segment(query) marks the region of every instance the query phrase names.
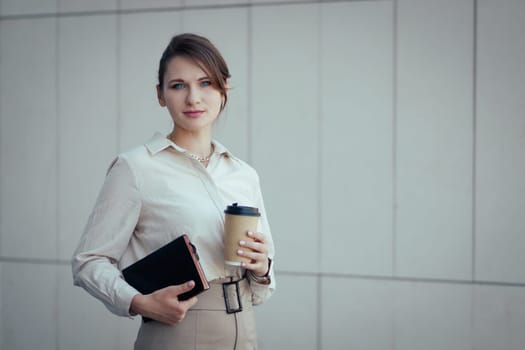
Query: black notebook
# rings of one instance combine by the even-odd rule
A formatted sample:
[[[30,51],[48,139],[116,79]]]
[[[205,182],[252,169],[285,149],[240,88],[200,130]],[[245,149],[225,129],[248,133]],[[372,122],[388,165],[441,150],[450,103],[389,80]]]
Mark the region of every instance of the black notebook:
[[[166,245],[153,252],[129,266],[122,271],[125,281],[143,294],[149,294],[157,290],[173,285],[182,284],[191,280],[195,281],[195,288],[178,296],[178,300],[186,300],[208,289],[209,286],[201,266],[199,262],[199,258],[195,247],[191,243],[187,235],[182,235]]]

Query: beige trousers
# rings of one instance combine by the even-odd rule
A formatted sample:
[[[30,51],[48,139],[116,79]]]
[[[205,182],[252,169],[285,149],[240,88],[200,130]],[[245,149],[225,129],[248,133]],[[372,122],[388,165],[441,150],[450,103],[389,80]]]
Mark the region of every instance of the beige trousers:
[[[243,309],[241,312],[230,314],[226,312],[222,286],[222,281],[210,281],[210,289],[198,296],[198,303],[188,311],[184,320],[176,325],[172,326],[154,321],[141,324],[135,344],[134,350],[250,350],[257,349],[257,337],[249,283],[244,278],[239,284]],[[235,288],[232,286],[228,288],[232,307],[237,307]]]

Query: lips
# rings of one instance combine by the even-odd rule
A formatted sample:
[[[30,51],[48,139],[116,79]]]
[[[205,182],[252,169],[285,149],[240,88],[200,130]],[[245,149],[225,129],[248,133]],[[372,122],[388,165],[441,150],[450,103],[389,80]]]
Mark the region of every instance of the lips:
[[[204,112],[204,110],[189,110],[182,113],[188,117],[193,118],[197,118],[201,116]]]

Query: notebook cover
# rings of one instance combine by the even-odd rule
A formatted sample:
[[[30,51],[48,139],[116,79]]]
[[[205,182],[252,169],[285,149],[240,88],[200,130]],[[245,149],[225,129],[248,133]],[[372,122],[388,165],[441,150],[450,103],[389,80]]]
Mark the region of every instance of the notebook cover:
[[[122,271],[125,280],[136,289],[143,294],[148,294],[168,286],[182,284],[191,280],[195,281],[195,288],[178,296],[178,300],[186,300],[208,289],[209,286],[199,261],[196,249],[190,242],[187,235],[182,235],[166,245],[153,252],[129,266]]]

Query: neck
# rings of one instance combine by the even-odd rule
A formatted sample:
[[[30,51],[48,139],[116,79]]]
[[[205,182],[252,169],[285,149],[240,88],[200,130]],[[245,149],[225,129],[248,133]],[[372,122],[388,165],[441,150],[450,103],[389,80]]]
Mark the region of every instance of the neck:
[[[174,143],[181,147],[185,149],[189,152],[195,155],[202,157],[206,157],[210,155],[211,151],[211,132],[202,131],[198,133],[189,133],[178,131],[180,129],[175,129],[170,133],[169,137]]]

